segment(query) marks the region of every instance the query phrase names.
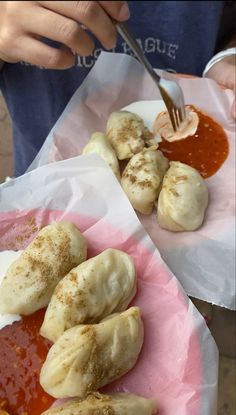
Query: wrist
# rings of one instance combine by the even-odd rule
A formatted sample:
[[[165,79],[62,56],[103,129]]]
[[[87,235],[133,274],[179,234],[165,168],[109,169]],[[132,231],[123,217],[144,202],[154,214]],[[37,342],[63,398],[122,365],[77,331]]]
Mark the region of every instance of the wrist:
[[[217,63],[223,59],[224,59],[231,56],[236,55],[236,47],[231,47],[233,48],[229,48],[222,51],[213,56],[212,58],[207,64],[203,72],[202,76],[205,77],[208,71]]]

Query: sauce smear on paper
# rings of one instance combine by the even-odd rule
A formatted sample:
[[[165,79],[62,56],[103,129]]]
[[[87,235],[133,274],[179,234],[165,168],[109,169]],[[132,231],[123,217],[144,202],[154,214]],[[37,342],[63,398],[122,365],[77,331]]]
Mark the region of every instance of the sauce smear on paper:
[[[202,177],[206,178],[211,176],[217,172],[228,156],[229,150],[229,145],[227,137],[222,127],[208,115],[202,112],[197,108],[191,105],[190,107],[199,115],[199,123],[198,128],[194,136],[190,136],[179,141],[169,142],[163,139],[161,143],[159,143],[159,148],[170,161],[179,161],[193,167],[198,170]]]
[[[44,392],[39,383],[39,375],[41,367],[51,346],[51,343],[39,335],[39,330],[43,321],[45,310],[40,310],[29,316],[25,316],[19,321],[7,326],[0,330],[0,412],[5,410],[11,415],[39,415],[51,405],[55,400]]]

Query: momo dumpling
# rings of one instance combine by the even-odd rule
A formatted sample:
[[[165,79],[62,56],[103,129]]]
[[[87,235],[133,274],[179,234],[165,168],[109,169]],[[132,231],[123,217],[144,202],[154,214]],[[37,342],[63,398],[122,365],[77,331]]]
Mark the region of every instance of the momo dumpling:
[[[51,408],[41,415],[112,415],[152,415],[156,414],[157,408],[157,404],[154,399],[146,398],[132,394],[120,393],[106,394],[94,393],[89,395],[84,399],[76,399],[63,404],[57,407]]]
[[[135,155],[131,159],[124,170],[122,175],[121,182],[122,187],[129,199],[134,209],[143,214],[150,214],[158,197],[163,177],[169,165],[168,161],[164,156],[161,151],[155,149],[157,147],[150,147]]]
[[[197,229],[202,225],[206,208],[208,204],[208,191],[206,183],[197,170],[187,165],[180,162],[170,162],[170,167],[164,178],[162,189],[159,196],[157,208],[157,216],[158,224],[163,228],[172,231],[193,231]]]
[[[41,415],[155,415],[158,409],[157,403],[154,399],[146,398],[136,395],[125,393],[115,393],[107,394],[93,393],[82,399],[74,399],[55,407],[51,408]]]
[[[167,141],[171,142],[181,140],[190,136],[193,136],[196,132],[198,127],[199,121],[199,117],[197,113],[192,106],[186,106],[185,109],[186,113],[186,117],[184,121],[180,125],[178,131],[174,131],[171,122],[168,111],[164,111],[159,113],[154,123],[153,131],[155,135],[158,134]]]
[[[95,391],[104,386],[119,378],[132,369],[136,362],[142,347],[144,335],[140,311],[139,307],[131,307],[126,311],[112,315],[103,320],[99,324],[89,325],[79,325],[65,331],[62,335],[51,348],[42,367],[40,377],[40,384],[47,393],[56,398],[77,397],[84,397],[91,392]]]
[[[19,314],[28,315],[47,305],[57,284],[71,269],[79,264],[86,259],[87,253],[87,244],[85,239],[79,230],[71,222],[56,222],[43,228],[34,239],[22,253],[18,259],[11,264],[6,273],[0,286],[0,313]]]
[[[27,315],[47,305],[57,284],[71,269],[79,264],[87,258],[87,244],[85,239],[79,230],[71,222],[56,222],[43,228],[34,239],[22,253],[18,259],[11,264],[6,273],[0,286],[0,313],[19,314]]]
[[[95,153],[99,154],[102,159],[108,164],[113,171],[119,181],[120,179],[120,170],[118,160],[115,152],[109,141],[103,133],[99,132],[95,132],[91,137],[88,143],[84,148],[82,152],[84,154]]]
[[[143,150],[143,148],[153,142],[153,135],[144,124],[143,120],[137,115],[131,112],[127,111],[121,111],[117,112],[113,112],[110,116],[107,122],[106,133],[107,137],[111,143],[114,149],[119,160],[129,159],[135,154]]]
[[[98,322],[112,313],[125,310],[133,298],[136,292],[136,274],[134,264],[132,258],[127,254],[119,250],[113,249],[107,249],[97,256],[86,261],[70,271],[57,285],[47,309],[42,327],[39,334],[55,342],[64,331],[76,325]]]

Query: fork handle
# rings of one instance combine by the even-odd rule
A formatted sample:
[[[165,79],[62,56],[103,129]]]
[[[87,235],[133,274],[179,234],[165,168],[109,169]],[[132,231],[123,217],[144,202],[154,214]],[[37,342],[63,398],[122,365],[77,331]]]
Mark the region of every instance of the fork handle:
[[[160,80],[160,78],[158,74],[154,71],[150,63],[147,59],[137,41],[133,37],[128,29],[125,24],[126,23],[114,22],[118,32],[121,36],[127,43],[130,48],[135,54],[141,64],[143,64],[148,72],[155,82],[159,84]]]

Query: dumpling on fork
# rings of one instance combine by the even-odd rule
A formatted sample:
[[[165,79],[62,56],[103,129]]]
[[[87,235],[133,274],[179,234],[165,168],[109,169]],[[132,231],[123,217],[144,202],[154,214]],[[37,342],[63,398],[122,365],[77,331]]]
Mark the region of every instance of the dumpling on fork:
[[[53,294],[45,315],[44,321],[40,331],[41,335],[54,342],[57,340],[64,331],[78,324],[86,324],[98,322],[108,315],[125,310],[133,298],[136,292],[136,272],[132,258],[126,253],[116,249],[107,249],[95,257],[89,259],[70,271],[58,284]]]
[[[99,324],[89,325],[79,325],[67,330],[56,342],[51,348],[41,369],[40,380],[41,385],[46,392],[55,398],[78,397],[82,398],[121,377],[134,367],[142,347],[144,336],[144,331],[139,307],[132,307],[121,313],[114,314],[101,321]]]
[[[112,112],[107,121],[106,134],[116,153],[119,160],[130,159],[133,155],[142,151],[145,146],[149,146],[154,143],[152,134],[144,124],[143,120],[137,115],[131,112],[127,111]]]
[[[153,128],[154,135],[159,135],[167,141],[172,142],[184,139],[195,134],[197,130],[199,122],[199,117],[197,113],[192,106],[185,106],[186,115],[186,119],[180,124],[178,131],[174,131],[171,122],[168,111],[164,111],[159,113],[155,120]]]
[[[87,259],[87,244],[85,238],[72,222],[56,222],[43,228],[34,239],[22,253],[18,259],[8,268],[0,287],[0,313],[19,314],[28,315],[47,305],[58,282],[73,268]]]
[[[100,415],[152,415],[156,414],[157,408],[156,400],[131,394],[121,393],[116,393],[103,395],[98,393],[88,395],[85,399],[80,399],[72,400],[57,407],[52,408],[43,413],[42,415],[91,415],[93,414]]]

